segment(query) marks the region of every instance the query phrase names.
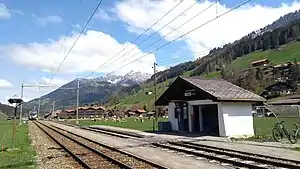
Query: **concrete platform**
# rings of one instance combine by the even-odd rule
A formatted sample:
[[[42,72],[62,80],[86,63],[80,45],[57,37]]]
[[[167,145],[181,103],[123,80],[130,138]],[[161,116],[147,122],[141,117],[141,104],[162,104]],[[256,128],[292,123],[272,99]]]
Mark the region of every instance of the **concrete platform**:
[[[288,159],[300,161],[300,152],[282,148],[268,147],[263,147],[254,145],[244,144],[238,144],[233,142],[229,142],[225,143],[226,142],[205,141],[193,140],[194,141],[189,141],[195,143],[202,145],[201,144],[205,145],[212,146],[229,149],[247,152],[270,156],[275,157]]]
[[[144,142],[138,140],[117,138],[115,136],[113,139],[109,136],[98,134],[93,133],[82,129],[51,122],[46,122],[56,126],[83,136],[102,143],[112,146],[137,155],[157,163],[173,169],[197,169],[202,168],[221,169],[226,167],[221,166],[217,164],[210,163],[204,159],[205,160],[198,160],[194,157],[189,157],[168,152],[158,149],[150,147],[143,146]]]

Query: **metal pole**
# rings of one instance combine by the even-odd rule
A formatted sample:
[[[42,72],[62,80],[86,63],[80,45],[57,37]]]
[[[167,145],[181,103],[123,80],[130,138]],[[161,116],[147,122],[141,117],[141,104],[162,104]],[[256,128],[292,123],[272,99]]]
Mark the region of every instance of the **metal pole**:
[[[298,117],[299,119],[297,120],[300,120],[300,107],[299,109],[300,106],[298,104],[297,107]]]
[[[55,110],[55,101],[53,101],[53,104],[52,113],[52,115]]]
[[[39,96],[38,107],[37,119],[39,119],[40,109],[41,102],[40,104],[41,100],[41,96],[40,98]]]
[[[18,123],[22,124],[22,115],[23,107],[21,103],[20,110],[20,115],[19,119],[20,117],[20,122]],[[21,89],[21,99],[23,99],[23,93],[24,85],[22,82]]]
[[[157,95],[156,82],[156,67],[157,63],[155,61],[153,66],[154,70],[154,108],[155,114],[154,112],[155,118],[155,122],[153,118],[153,131],[155,131],[155,125],[157,122],[157,118],[158,114],[157,113],[157,109],[155,103],[155,102],[157,98],[156,99]]]
[[[13,126],[13,130],[12,145],[12,149],[16,148],[15,147],[15,141],[16,127],[16,120],[17,110],[18,104],[16,103],[14,110],[14,115]]]
[[[77,93],[76,106],[76,124],[79,124],[78,118],[78,114],[79,100],[79,80],[78,78],[77,85]]]
[[[220,0],[216,0],[216,17],[218,17],[218,1]]]

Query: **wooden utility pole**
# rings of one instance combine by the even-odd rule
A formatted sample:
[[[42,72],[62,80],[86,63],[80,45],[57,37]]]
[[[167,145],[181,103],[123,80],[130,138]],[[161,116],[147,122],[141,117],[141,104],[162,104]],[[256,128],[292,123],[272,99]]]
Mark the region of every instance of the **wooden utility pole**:
[[[154,106],[154,108],[155,114],[154,112],[155,118],[155,122],[153,118],[153,131],[155,131],[155,126],[157,123],[157,114],[158,116],[157,112],[157,108],[155,104],[157,97],[157,91],[156,84],[157,86],[156,73],[156,68],[157,64],[155,61],[153,65],[154,73],[154,104],[153,102]]]
[[[52,114],[55,110],[55,101],[53,101],[52,110]]]
[[[19,120],[19,124],[22,124],[22,116],[23,110],[23,106],[21,103],[20,108]],[[21,99],[23,99],[23,95],[24,85],[22,82],[21,89]]]
[[[40,104],[41,100],[41,97],[39,97],[38,105],[37,118],[38,120],[39,118],[40,110],[41,102]]]
[[[76,124],[79,124],[78,117],[78,113],[79,99],[79,88],[80,90],[79,86],[80,88],[79,84],[79,80],[78,78],[77,85],[77,93],[76,106]]]

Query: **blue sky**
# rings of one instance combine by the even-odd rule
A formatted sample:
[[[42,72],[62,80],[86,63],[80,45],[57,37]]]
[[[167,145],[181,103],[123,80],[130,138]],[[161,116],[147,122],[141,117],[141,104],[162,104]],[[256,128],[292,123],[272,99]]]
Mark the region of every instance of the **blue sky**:
[[[77,77],[82,77],[95,71],[94,76],[104,75],[111,72],[118,74],[125,74],[130,71],[138,71],[149,73],[153,71],[151,67],[155,59],[159,64],[158,70],[162,70],[172,65],[205,55],[211,48],[220,46],[235,40],[252,31],[260,28],[272,22],[279,17],[300,7],[298,1],[255,0],[246,6],[220,19],[213,22],[152,54],[146,53],[179,36],[193,28],[216,16],[216,10],[215,6],[168,36],[163,37],[179,25],[212,3],[208,1],[201,1],[182,16],[160,31],[161,27],[182,11],[194,3],[194,0],[186,0],[176,8],[138,41],[133,44],[129,43],[179,1],[164,0],[152,2],[151,0],[125,0],[121,1],[105,0],[74,48],[56,75],[52,80],[49,79],[68,51],[97,4],[99,0],[67,0],[63,1],[53,0],[33,0],[29,1],[21,0],[0,0],[0,30],[1,34],[0,41],[0,102],[5,103],[6,99],[16,93],[20,96],[20,88],[22,81],[27,83],[63,84]],[[217,7],[219,14],[240,3],[243,0],[221,0]],[[27,88],[24,96],[25,100],[32,99],[50,91],[48,90],[39,91],[35,88]],[[119,55],[119,59],[105,67],[98,67],[125,47],[125,51]],[[140,41],[158,30],[157,34],[141,45],[137,46]],[[149,47],[150,44],[160,38],[163,39],[154,45]],[[125,64],[144,56],[131,64]],[[197,55],[200,51],[201,55]]]

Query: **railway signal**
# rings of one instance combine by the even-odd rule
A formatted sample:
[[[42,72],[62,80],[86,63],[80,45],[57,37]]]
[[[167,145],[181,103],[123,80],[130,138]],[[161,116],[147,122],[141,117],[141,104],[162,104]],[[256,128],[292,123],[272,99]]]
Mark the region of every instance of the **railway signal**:
[[[14,115],[13,126],[13,130],[12,145],[12,149],[16,148],[15,147],[15,142],[16,126],[16,119],[17,109],[20,104],[21,106],[23,102],[22,98],[18,98],[17,95],[13,95],[12,98],[11,98],[7,101],[11,104],[15,104],[14,109]],[[21,119],[21,115],[19,118]]]

